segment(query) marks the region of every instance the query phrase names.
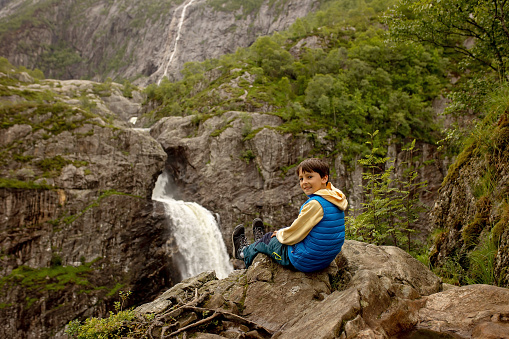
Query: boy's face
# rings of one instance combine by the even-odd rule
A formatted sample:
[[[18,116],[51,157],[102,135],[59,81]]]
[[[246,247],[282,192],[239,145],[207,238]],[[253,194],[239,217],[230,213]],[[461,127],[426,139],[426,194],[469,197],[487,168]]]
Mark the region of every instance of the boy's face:
[[[316,172],[304,172],[301,170],[299,170],[299,178],[300,186],[303,191],[307,196],[313,194],[320,189],[326,188],[326,185],[328,180],[328,176],[326,174],[323,178]]]

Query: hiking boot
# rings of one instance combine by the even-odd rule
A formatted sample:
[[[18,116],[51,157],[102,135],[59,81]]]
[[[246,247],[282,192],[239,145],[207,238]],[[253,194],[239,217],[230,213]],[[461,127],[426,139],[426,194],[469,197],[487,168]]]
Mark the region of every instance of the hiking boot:
[[[253,220],[253,230],[254,240],[255,242],[259,240],[263,237],[265,233],[263,221],[259,218],[257,218]]]
[[[233,252],[233,256],[237,259],[243,259],[243,249],[249,245],[245,236],[245,231],[244,226],[241,224],[235,227],[232,234]]]

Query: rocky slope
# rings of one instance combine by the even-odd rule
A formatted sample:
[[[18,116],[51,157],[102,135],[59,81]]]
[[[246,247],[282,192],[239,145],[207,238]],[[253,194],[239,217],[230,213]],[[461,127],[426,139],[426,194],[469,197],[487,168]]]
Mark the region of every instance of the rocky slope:
[[[419,262],[400,249],[393,247],[379,247],[355,241],[346,241],[341,253],[328,269],[311,274],[306,274],[285,269],[273,262],[264,255],[259,255],[249,270],[237,270],[224,280],[216,280],[211,271],[178,284],[150,303],[142,305],[135,310],[139,314],[154,314],[155,318],[146,329],[155,338],[185,332],[192,333],[198,338],[393,338],[409,330],[419,330],[421,337],[460,338],[509,338],[509,323],[507,318],[509,290],[487,285],[477,285],[458,287],[443,285],[438,278]],[[201,320],[208,315],[211,319]]]
[[[509,286],[509,273],[507,268],[509,263],[509,210],[507,202],[507,191],[509,177],[507,161],[509,155],[507,145],[509,138],[509,120],[505,106],[501,106],[496,110],[491,111],[485,121],[480,124],[479,130],[473,133],[469,144],[458,157],[455,164],[451,166],[442,186],[436,203],[432,212],[433,227],[438,230],[431,256],[432,264],[450,271],[453,266],[458,273],[470,271],[478,281],[484,281],[502,286]],[[503,92],[496,95],[502,100],[507,100],[507,94]],[[494,258],[492,266],[485,258]],[[490,272],[488,277],[485,272]]]
[[[172,78],[179,78],[184,63],[190,61],[201,61],[235,51],[239,47],[250,46],[259,35],[267,35],[286,28],[297,19],[316,9],[322,1],[314,0],[292,1],[262,1],[250,3],[253,7],[233,1],[187,0],[143,1],[118,0],[112,1],[96,0],[91,2],[75,1],[56,4],[54,0],[42,0],[34,4],[24,0],[11,0],[0,6],[0,20],[5,23],[0,26],[0,54],[15,65],[42,69],[47,77],[65,79],[91,78],[104,80],[108,77],[135,80],[139,84],[158,82],[165,74]],[[183,9],[189,2],[182,23],[180,23]]]
[[[0,116],[1,120],[0,139],[1,159],[0,174],[0,243],[2,254],[0,261],[0,318],[3,324],[0,330],[0,336],[6,338],[46,338],[54,336],[68,322],[80,315],[107,315],[120,289],[137,291],[134,302],[156,295],[162,287],[174,285],[173,277],[178,277],[166,252],[168,231],[162,206],[154,206],[150,198],[155,181],[163,166],[166,156],[160,145],[147,134],[130,128],[114,114],[117,109],[124,111],[139,106],[139,93],[133,91],[130,98],[122,96],[122,86],[111,84],[105,86],[87,81],[65,81],[35,80],[25,73],[16,73],[13,68],[9,76],[0,72]]]

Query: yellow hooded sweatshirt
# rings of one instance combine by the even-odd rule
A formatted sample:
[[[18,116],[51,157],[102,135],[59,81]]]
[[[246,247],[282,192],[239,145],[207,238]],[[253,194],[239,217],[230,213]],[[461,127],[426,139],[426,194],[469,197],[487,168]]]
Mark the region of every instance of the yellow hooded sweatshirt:
[[[323,210],[319,202],[315,200],[313,200],[303,206],[299,215],[292,224],[291,226],[278,230],[276,236],[280,243],[288,245],[293,245],[303,240],[308,235],[312,228],[320,222],[323,217]],[[345,195],[340,190],[336,188],[329,182],[325,189],[320,189],[313,193],[322,197],[335,205],[342,210],[346,210],[348,203]]]

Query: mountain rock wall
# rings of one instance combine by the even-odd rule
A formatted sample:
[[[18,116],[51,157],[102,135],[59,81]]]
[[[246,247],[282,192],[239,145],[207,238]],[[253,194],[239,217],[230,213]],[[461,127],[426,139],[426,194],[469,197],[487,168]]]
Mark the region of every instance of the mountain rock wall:
[[[189,1],[157,0],[140,2],[125,0],[106,1],[100,0],[85,3],[81,1],[61,2],[42,0],[34,4],[26,0],[10,1],[0,8],[0,20],[11,23],[12,28],[0,33],[0,54],[15,65],[42,69],[47,77],[65,79],[83,79],[105,80],[108,76],[115,79],[129,79],[139,84],[157,83],[165,75],[172,79],[179,79],[183,63],[191,61],[201,61],[234,52],[239,47],[246,47],[253,43],[258,36],[267,35],[286,28],[297,19],[316,9],[322,1],[313,0],[293,1],[264,1],[258,8],[248,11],[241,7],[235,10],[214,7],[206,0],[194,0],[186,9],[186,15],[180,25],[182,10]]]
[[[129,128],[108,106],[115,108],[121,100],[121,86],[112,84],[110,88],[96,88],[98,84],[87,81],[43,81],[35,83],[19,83],[15,86],[2,86],[2,126],[0,133],[1,164],[0,209],[0,245],[2,255],[0,259],[0,321],[4,324],[0,330],[0,336],[4,338],[45,338],[62,336],[64,327],[70,320],[94,315],[105,316],[118,298],[118,290],[133,290],[131,302],[136,303],[150,296],[154,297],[165,286],[172,286],[179,277],[167,252],[169,234],[164,208],[150,199],[155,182],[164,165],[167,156],[159,144],[145,132]],[[109,100],[103,101],[98,93],[102,93]],[[26,79],[31,78],[26,74],[19,77]]]

